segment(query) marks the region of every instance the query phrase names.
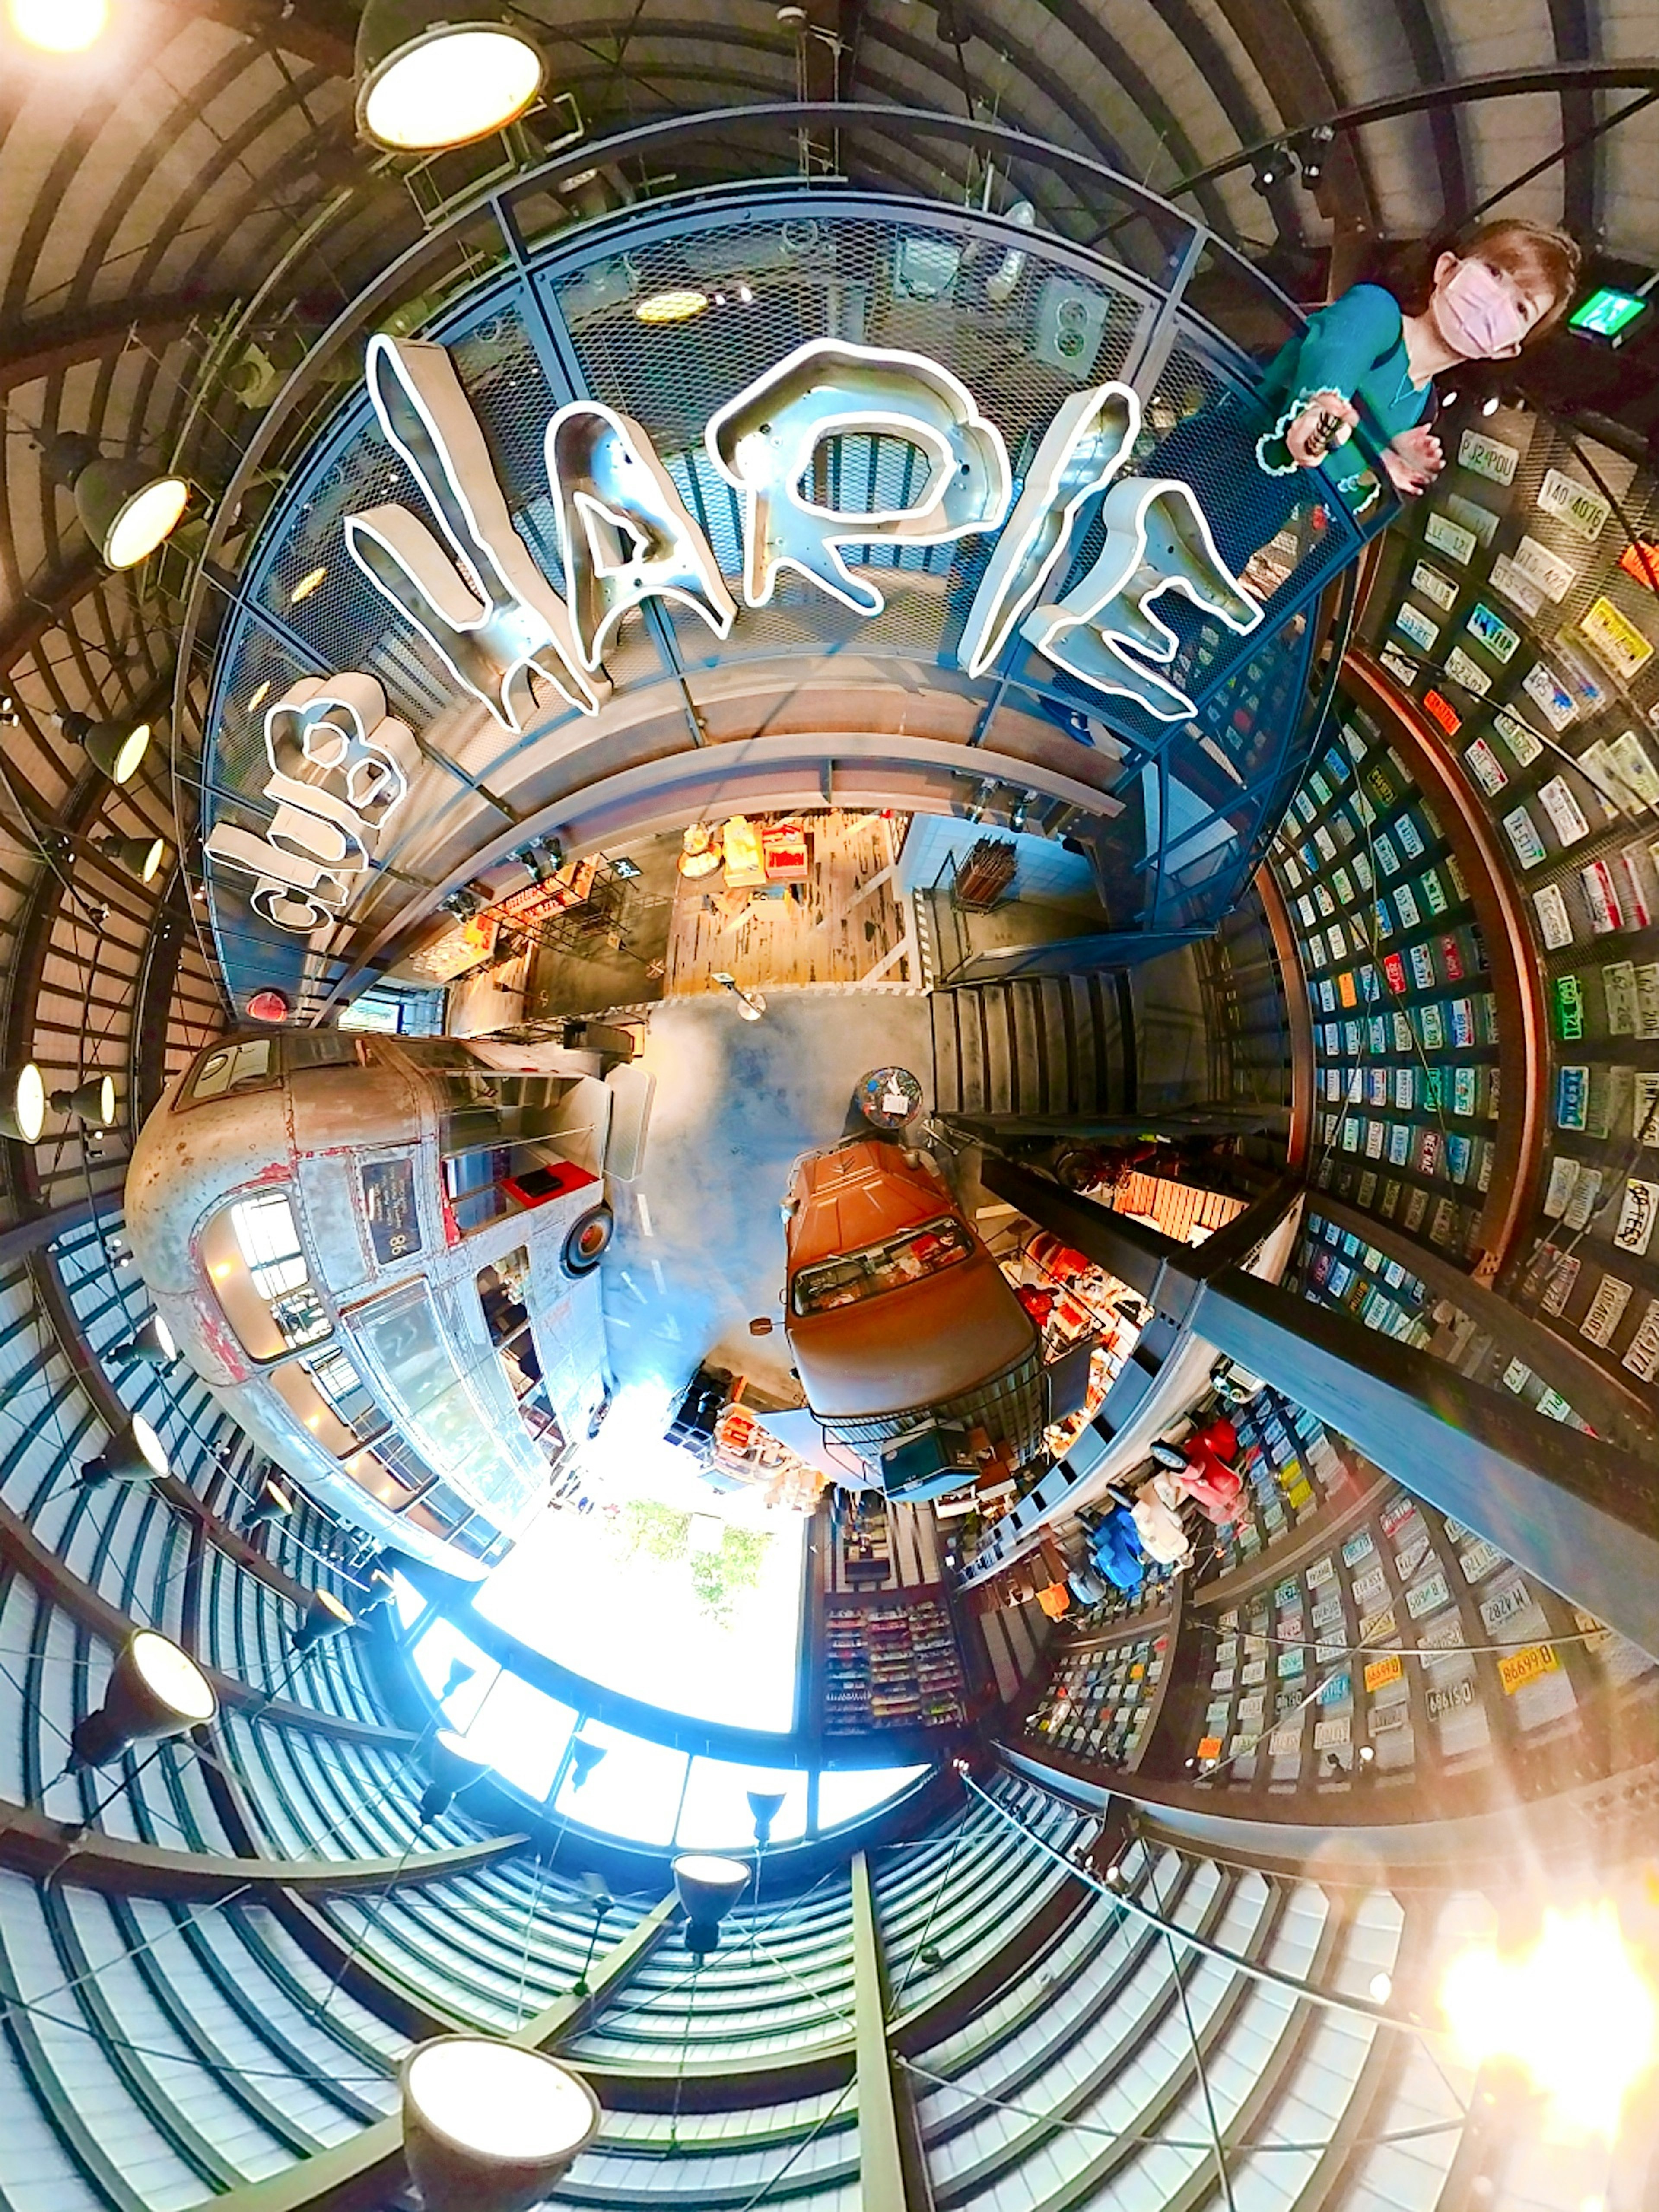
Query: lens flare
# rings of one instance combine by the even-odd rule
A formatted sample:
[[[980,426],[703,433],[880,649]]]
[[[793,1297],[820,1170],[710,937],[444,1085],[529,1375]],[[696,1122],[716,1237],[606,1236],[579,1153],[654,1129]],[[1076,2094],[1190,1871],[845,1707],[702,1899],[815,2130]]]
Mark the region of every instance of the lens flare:
[[[1531,1948],[1505,1956],[1489,1946],[1474,1946],[1452,1960],[1442,1983],[1441,2004],[1459,2054],[1472,2066],[1504,2058],[1515,2062],[1547,2105],[1547,2128],[1555,2136],[1616,2137],[1625,2101],[1659,2054],[1659,2000],[1624,1936],[1615,1909],[1605,1903],[1567,1911],[1547,1911],[1540,1936]]]
[[[109,13],[108,0],[8,0],[7,12],[15,31],[24,41],[44,51],[65,53],[82,52],[96,42],[107,26]]]

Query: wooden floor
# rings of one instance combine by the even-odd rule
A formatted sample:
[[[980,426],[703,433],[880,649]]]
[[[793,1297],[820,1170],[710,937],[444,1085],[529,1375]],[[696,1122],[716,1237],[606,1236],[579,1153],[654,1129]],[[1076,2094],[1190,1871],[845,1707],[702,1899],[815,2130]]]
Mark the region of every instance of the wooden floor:
[[[736,919],[728,919],[717,904],[721,877],[678,882],[669,932],[665,996],[696,994],[720,988],[709,980],[714,971],[725,970],[744,989],[882,983],[919,988],[921,976],[905,903],[896,894],[894,824],[883,817],[833,811],[806,817],[811,862],[807,881],[753,895]]]

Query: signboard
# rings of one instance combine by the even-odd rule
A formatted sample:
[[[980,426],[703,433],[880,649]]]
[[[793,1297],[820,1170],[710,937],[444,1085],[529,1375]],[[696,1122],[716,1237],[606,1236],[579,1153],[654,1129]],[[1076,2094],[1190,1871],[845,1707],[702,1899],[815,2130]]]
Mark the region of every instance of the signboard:
[[[416,1205],[414,1164],[409,1158],[365,1162],[359,1170],[365,1217],[376,1260],[381,1267],[419,1254],[423,1248]]]

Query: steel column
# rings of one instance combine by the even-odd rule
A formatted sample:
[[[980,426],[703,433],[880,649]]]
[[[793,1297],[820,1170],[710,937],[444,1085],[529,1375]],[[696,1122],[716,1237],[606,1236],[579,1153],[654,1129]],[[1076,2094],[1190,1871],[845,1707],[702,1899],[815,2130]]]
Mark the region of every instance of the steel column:
[[[931,2212],[931,2199],[906,2086],[896,2075],[890,2046],[886,1972],[866,1855],[860,1851],[851,1864],[856,2068],[861,2212]]]

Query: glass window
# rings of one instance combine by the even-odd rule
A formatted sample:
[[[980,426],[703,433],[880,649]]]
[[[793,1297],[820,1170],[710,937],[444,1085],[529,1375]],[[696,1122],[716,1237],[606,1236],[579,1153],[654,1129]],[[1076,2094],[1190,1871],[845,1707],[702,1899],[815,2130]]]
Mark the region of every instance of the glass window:
[[[821,1832],[858,1819],[912,1787],[933,1770],[925,1765],[907,1767],[822,1771],[819,1778],[818,1828]]]
[[[501,1671],[499,1665],[445,1619],[435,1620],[415,1645],[413,1656],[417,1672],[439,1705],[447,1724],[464,1734],[471,1728]]]
[[[581,1729],[582,1739],[602,1748],[606,1755],[595,1765],[580,1790],[568,1774],[553,1808],[585,1826],[646,1844],[666,1846],[674,1834],[689,1763],[687,1754],[661,1747],[591,1720]]]
[[[401,1625],[405,1630],[410,1629],[425,1613],[428,1601],[423,1595],[404,1575],[393,1569],[394,1601]]]
[[[802,1270],[795,1279],[793,1294],[793,1311],[801,1316],[850,1304],[928,1276],[970,1256],[974,1244],[964,1225],[952,1217],[944,1216],[921,1229]]]
[[[675,1838],[677,1848],[744,1851],[754,1844],[754,1816],[747,1801],[749,1792],[782,1793],[785,1799],[771,1826],[770,1842],[779,1844],[805,1834],[808,1777],[804,1771],[750,1766],[698,1757],[693,1760]]]
[[[266,1361],[329,1336],[332,1324],[312,1282],[289,1195],[276,1189],[231,1203],[210,1221],[201,1239],[202,1257],[216,1296],[244,1348],[255,1358]]]
[[[485,1757],[501,1778],[539,1802],[547,1798],[578,1717],[575,1712],[508,1672],[501,1672],[494,1683],[467,1732],[468,1744]]]
[[[258,1087],[275,1079],[275,1039],[262,1037],[239,1043],[211,1048],[200,1057],[192,1076],[180,1092],[179,1104],[205,1103],[238,1091]]]
[[[357,1440],[350,1428],[339,1419],[301,1362],[289,1362],[271,1370],[270,1382],[295,1419],[324,1451],[338,1459],[354,1452]]]

